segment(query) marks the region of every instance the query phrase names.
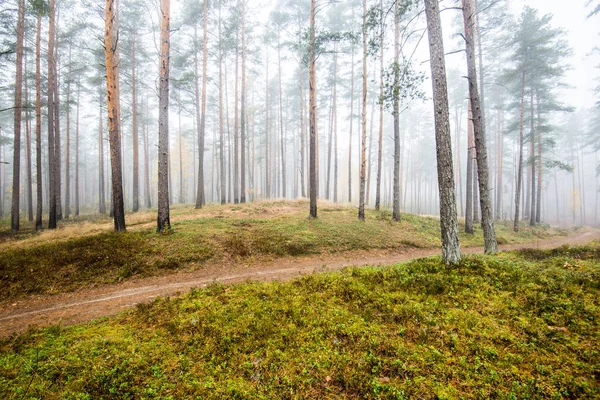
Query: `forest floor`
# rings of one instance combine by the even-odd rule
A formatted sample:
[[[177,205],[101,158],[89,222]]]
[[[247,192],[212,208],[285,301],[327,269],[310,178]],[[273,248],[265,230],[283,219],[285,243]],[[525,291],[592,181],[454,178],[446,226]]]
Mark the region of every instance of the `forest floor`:
[[[11,399],[172,398],[235,399],[407,399],[411,398],[468,399],[559,399],[563,398],[596,399],[600,396],[599,372],[600,358],[600,248],[598,244],[584,247],[561,247],[551,250],[530,249],[504,252],[494,256],[466,255],[459,266],[445,267],[439,257],[422,258],[393,266],[350,268],[339,271],[306,275],[289,281],[249,282],[227,285],[216,282],[178,297],[162,297],[145,302],[159,292],[146,291],[139,299],[143,303],[112,316],[69,327],[59,324],[0,339],[0,398]],[[220,276],[223,281],[283,278],[321,268],[321,263],[336,269],[347,262],[319,261],[315,258],[312,264],[297,263],[275,269],[240,271]],[[175,291],[203,285],[216,276],[195,280],[189,274],[154,282]],[[540,242],[539,248],[584,242],[598,237],[595,231]],[[398,256],[364,254],[374,258],[348,262],[354,264],[397,261],[405,257],[430,254],[434,250],[414,250]],[[130,294],[144,288],[131,283]],[[113,294],[119,297],[126,290],[123,286]],[[111,307],[100,300],[94,306]],[[69,315],[78,305],[65,311]]]
[[[325,203],[321,204],[319,220],[306,220],[307,203],[303,201],[286,202],[280,201],[231,206],[208,206],[201,210],[185,207],[174,207],[172,214],[172,232],[161,235],[154,233],[154,213],[147,212],[128,215],[128,232],[123,234],[111,233],[111,221],[105,218],[64,221],[59,230],[36,233],[26,229],[18,235],[0,231],[0,337],[23,331],[30,326],[69,325],[116,313],[125,308],[163,296],[172,296],[216,282],[232,283],[250,280],[283,280],[309,273],[339,270],[351,266],[389,265],[439,254],[439,221],[435,218],[404,215],[401,224],[393,222],[388,211],[368,211],[366,223],[356,221],[356,209]],[[600,238],[600,232],[589,229],[562,230],[544,226],[533,228],[523,227],[518,234],[512,232],[510,224],[497,224],[497,232],[502,251],[529,248],[548,249],[568,245],[582,245]],[[461,235],[464,254],[483,252],[481,230],[477,229],[475,235]]]

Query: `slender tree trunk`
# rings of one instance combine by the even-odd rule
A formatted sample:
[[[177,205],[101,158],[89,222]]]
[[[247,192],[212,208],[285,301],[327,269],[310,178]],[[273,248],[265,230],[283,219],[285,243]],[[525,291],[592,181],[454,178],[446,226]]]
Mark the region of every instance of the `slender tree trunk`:
[[[117,54],[118,43],[114,35],[114,25],[115,19],[114,0],[106,0],[105,13],[105,32],[104,41],[106,64],[106,76],[109,136],[112,183],[112,201],[114,224],[115,232],[125,231],[125,219],[122,180],[120,129],[119,113],[118,112],[119,94],[116,81],[118,80],[117,70],[117,66],[119,62]]]
[[[183,187],[184,189],[183,166],[183,151],[182,140],[181,117],[181,107],[179,107],[178,120],[178,134],[179,156],[179,192],[178,201],[180,204],[184,204],[184,192]]]
[[[400,221],[400,155],[401,151],[400,144],[399,109],[399,99],[400,95],[399,80],[399,51],[400,53],[399,44],[399,18],[399,2],[396,2],[395,19],[395,35],[394,42],[395,62],[394,85],[393,113],[394,115],[394,167],[393,190],[393,221]],[[382,145],[382,129],[383,121],[381,120],[380,143],[380,150]],[[383,60],[381,67],[383,73]],[[381,112],[383,112],[383,104],[381,107]],[[382,50],[382,58],[383,56],[383,48]],[[384,118],[381,114],[381,119]]]
[[[479,191],[480,203],[482,214],[482,227],[484,235],[484,248],[486,254],[494,254],[498,251],[491,202],[489,192],[489,176],[485,128],[485,123],[483,119],[482,112],[477,84],[477,74],[474,55],[474,36],[473,29],[474,23],[473,19],[475,15],[473,6],[471,0],[463,0],[463,10],[467,56],[469,90],[472,107],[473,124],[477,161],[477,173],[479,185]]]
[[[104,162],[104,144],[103,131],[102,108],[102,97],[100,94],[99,109],[99,139],[98,143],[99,165],[98,169],[99,171],[99,214],[106,214],[105,195]]]
[[[57,225],[57,198],[56,194],[57,190],[56,186],[55,143],[55,114],[54,110],[55,106],[54,95],[55,91],[54,86],[55,82],[54,75],[55,68],[54,65],[55,61],[54,57],[55,27],[55,0],[50,0],[49,17],[48,50],[48,118],[48,162],[49,212],[49,216],[48,229],[56,229]]]
[[[531,177],[530,182],[531,186],[529,190],[531,194],[531,198],[529,212],[530,221],[529,222],[530,226],[535,226],[535,222],[536,192],[536,163],[535,144],[534,111],[534,94],[532,89],[531,94],[531,116],[530,120],[531,124],[530,137],[530,160],[531,164],[530,168],[531,172]]]
[[[204,178],[204,151],[205,137],[206,115],[206,91],[207,81],[206,77],[207,65],[207,44],[208,36],[207,32],[208,10],[208,1],[204,1],[203,10],[203,50],[202,73],[202,94],[201,111],[196,110],[198,119],[200,121],[198,133],[198,152],[199,154],[197,184],[196,209],[201,208],[205,203]],[[195,53],[195,82],[196,104],[199,104],[198,97],[198,92],[197,53]]]
[[[318,190],[317,185],[317,116],[316,89],[316,75],[315,36],[315,24],[316,0],[311,0],[310,19],[310,33],[309,56],[309,118],[310,144],[309,148],[310,158],[309,167],[310,183],[309,187],[310,197],[310,209],[309,218],[317,218],[317,194]]]
[[[162,16],[161,20],[160,51],[160,71],[159,94],[159,135],[158,158],[158,205],[157,232],[161,232],[170,229],[169,200],[169,142],[168,119],[169,97],[169,64],[170,42],[170,0],[161,0],[161,8]]]
[[[499,109],[497,112],[497,130],[498,128],[497,135],[497,183],[496,194],[497,198],[496,203],[496,219],[500,220],[503,219],[502,211],[503,205],[503,147],[502,124],[502,111]]]
[[[242,6],[242,73],[241,96],[241,110],[240,114],[241,118],[241,133],[240,137],[241,155],[240,153],[241,160],[240,169],[241,167],[240,180],[241,180],[240,187],[240,202],[245,204],[246,200],[246,122],[246,51],[245,40],[246,34],[245,34],[246,0],[241,0]]]
[[[330,105],[329,110],[330,110],[329,119],[328,141],[327,156],[327,162],[325,174],[325,199],[328,200],[330,199],[331,175],[332,162],[333,132],[333,85],[331,91]]]
[[[280,36],[278,33],[278,58],[279,80],[279,113],[280,137],[281,159],[281,178],[282,196],[284,199],[287,197],[286,190],[287,183],[286,180],[286,168],[285,145],[284,125],[283,118],[283,101],[282,80],[281,57],[281,49]]]
[[[306,184],[305,163],[306,154],[305,147],[305,123],[304,98],[303,81],[302,68],[302,64],[303,63],[299,62],[299,70],[300,110],[300,165],[300,177],[301,195],[304,199],[306,196],[306,189],[305,182]]]
[[[149,154],[149,139],[148,124],[147,120],[146,120],[142,134],[144,143],[143,142],[144,150],[144,173],[145,191],[144,189],[146,208],[152,208],[152,199],[150,187],[150,177]],[[147,98],[146,100],[145,115],[148,116],[148,111]]]
[[[540,115],[539,100],[539,96],[536,92],[536,96],[537,120],[537,132],[538,130],[537,139],[537,169],[538,173],[537,186],[536,207],[535,218],[535,222],[540,223],[541,221],[541,208],[542,186],[542,133],[540,127]]]
[[[351,65],[351,82],[350,105],[349,141],[348,150],[348,202],[352,204],[352,138],[353,130],[354,96],[354,47],[352,48]]]
[[[235,100],[234,115],[234,134],[233,141],[234,153],[233,188],[233,193],[234,203],[238,205],[240,196],[239,195],[240,184],[239,179],[239,129],[238,106],[238,91],[239,93],[238,84],[239,80],[238,76],[239,54],[238,42],[239,32],[236,32],[236,47],[235,70],[235,92],[234,96]]]
[[[270,178],[271,176],[269,143],[269,100],[269,57],[268,46],[266,52],[266,62],[265,66],[266,70],[265,95],[265,197],[270,199],[271,195],[271,182]]]
[[[75,207],[75,217],[79,216],[80,212],[80,196],[79,173],[79,151],[80,147],[79,142],[79,134],[80,112],[80,100],[81,84],[78,78],[77,91],[77,98],[76,119],[75,142],[75,191],[74,195]]]
[[[372,165],[372,161],[373,157],[372,154],[372,150],[374,138],[373,136],[374,132],[374,128],[375,118],[371,118],[369,132],[369,143],[367,161],[367,168],[366,199],[365,201],[368,206],[370,199],[371,177]],[[371,105],[371,115],[374,116],[375,114],[375,108],[376,98],[373,98]]]
[[[226,202],[225,157],[224,150],[224,140],[223,117],[223,85],[222,62],[223,60],[221,38],[221,7],[218,6],[219,23],[218,24],[218,52],[219,74],[219,157],[221,174],[220,175],[220,200],[221,204],[225,204]]]
[[[70,132],[71,125],[70,118],[70,111],[71,107],[70,103],[71,95],[72,63],[72,46],[69,42],[69,61],[67,82],[66,107],[66,135],[65,158],[65,200],[64,215],[65,219],[69,219],[71,211],[70,210],[71,185],[70,172],[70,140],[71,142]]]
[[[366,150],[367,128],[367,11],[366,0],[363,0],[363,28],[362,26],[363,34],[363,77],[362,100],[362,127],[361,150],[360,188],[359,199],[358,219],[364,221],[365,217],[365,192],[366,170]]]
[[[517,175],[517,184],[515,196],[515,211],[514,226],[513,228],[516,233],[519,229],[520,207],[520,202],[522,182],[523,160],[523,141],[524,117],[525,85],[525,78],[526,74],[524,69],[522,75],[521,101],[520,120],[519,145]]]
[[[31,138],[31,131],[29,99],[29,91],[27,79],[27,63],[25,60],[25,83],[24,87],[25,93],[25,102],[27,106],[25,111],[26,119],[26,149],[27,153],[26,156],[27,184],[26,182],[27,188],[26,192],[27,196],[27,201],[28,219],[30,222],[34,220],[33,213],[33,203],[32,180],[32,171]]]
[[[427,20],[433,88],[433,93],[436,137],[437,165],[439,187],[440,209],[440,219],[442,243],[442,260],[448,265],[455,265],[461,262],[460,249],[458,235],[458,228],[454,179],[452,160],[451,142],[449,118],[445,61],[444,56],[443,37],[438,4],[437,0],[424,0]]]
[[[19,230],[20,216],[20,167],[21,145],[22,100],[23,56],[24,27],[25,13],[25,7],[24,0],[18,0],[18,7],[17,37],[16,52],[15,104],[14,113],[14,124],[13,167],[12,207],[11,210],[11,228],[14,232]]]
[[[136,32],[133,32],[132,37],[131,71],[132,99],[132,128],[133,162],[133,178],[132,186],[133,208],[132,206],[133,213],[139,211],[139,148],[138,127],[137,94],[136,67],[136,47],[137,37]]]
[[[465,232],[469,234],[473,234],[473,218],[474,214],[473,210],[474,206],[474,177],[473,179],[474,171],[473,165],[474,155],[473,156],[474,148],[474,140],[471,105],[471,101],[469,99],[468,108],[468,138],[467,159],[466,194],[465,223]]]
[[[338,59],[337,52],[334,56],[334,63],[333,100],[333,137],[334,167],[333,194],[333,200],[336,204],[338,200],[338,149],[337,132],[338,128],[337,109],[337,81]]]
[[[42,154],[41,131],[41,28],[42,10],[38,8],[37,17],[36,42],[36,224],[35,222],[36,231],[42,230],[43,197],[42,179]],[[2,196],[0,184],[0,199]],[[0,213],[2,212],[0,203]]]
[[[59,221],[63,219],[62,210],[62,194],[61,163],[61,152],[60,115],[60,92],[58,68],[57,64],[59,63],[58,44],[59,33],[58,22],[56,26],[55,40],[56,44],[53,48],[55,53],[53,64],[53,77],[54,81],[53,85],[54,95],[54,126],[55,144],[54,148],[55,154],[55,168],[54,172],[55,178],[56,216]],[[58,15],[55,20],[59,20]]]

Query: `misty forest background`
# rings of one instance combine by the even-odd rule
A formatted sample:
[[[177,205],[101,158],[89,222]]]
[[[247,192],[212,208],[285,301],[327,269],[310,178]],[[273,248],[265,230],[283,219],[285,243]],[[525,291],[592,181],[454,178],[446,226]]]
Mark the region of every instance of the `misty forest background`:
[[[171,4],[168,178],[170,204],[234,203],[279,198],[295,199],[308,196],[309,178],[309,29],[310,1],[251,1],[215,0],[207,4],[194,0],[184,0]],[[358,205],[360,186],[363,60],[366,56],[367,79],[366,205],[392,209],[394,173],[394,73],[399,71],[399,205],[401,212],[439,216],[438,182],[425,18],[422,2],[412,1],[368,0],[366,17],[361,0],[317,2],[316,21],[317,166],[319,199]],[[520,131],[524,137],[524,164],[520,219],[533,223],[599,225],[598,172],[600,141],[600,102],[575,109],[569,102],[567,72],[576,61],[565,30],[548,15],[527,6],[518,8],[503,0],[476,0],[476,58],[489,163],[492,209],[495,220],[511,220],[515,215]],[[52,101],[57,165],[57,219],[66,219],[85,214],[112,213],[110,159],[108,130],[103,4],[87,0],[55,0],[53,33],[49,29],[50,4],[42,0],[5,0],[0,7],[0,217],[8,225],[13,187],[15,111],[22,104],[20,147],[19,207],[23,220],[33,221],[38,206],[36,169],[40,168],[44,228],[49,207],[48,100]],[[118,76],[124,199],[126,211],[157,207],[158,181],[159,66],[161,6],[158,1],[129,0],[116,3],[115,36],[118,47]],[[455,183],[458,215],[477,222],[480,217],[472,125],[470,121],[461,2],[445,1],[439,3],[444,26]],[[24,44],[21,104],[15,103],[18,17],[22,11]],[[36,160],[36,83],[40,92],[40,159]],[[590,59],[597,57],[592,36],[586,45]],[[597,18],[598,5],[588,2],[589,19]],[[363,15],[366,21],[367,53],[362,44]],[[49,96],[49,70],[57,85]],[[203,88],[206,92],[206,108],[201,107]],[[591,76],[589,90],[596,86]]]

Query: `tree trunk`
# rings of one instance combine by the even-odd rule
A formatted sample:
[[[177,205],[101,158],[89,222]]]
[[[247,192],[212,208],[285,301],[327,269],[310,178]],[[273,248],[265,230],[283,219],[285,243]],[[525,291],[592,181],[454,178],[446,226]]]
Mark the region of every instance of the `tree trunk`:
[[[333,100],[333,137],[334,167],[333,192],[333,201],[337,203],[338,199],[338,151],[337,132],[338,128],[337,109],[337,78],[338,64],[337,57],[338,59],[337,52],[334,56],[334,63]]]
[[[54,52],[55,53],[53,63],[53,77],[54,81],[53,85],[54,95],[54,139],[55,143],[54,147],[55,161],[55,170],[54,170],[56,206],[56,216],[58,221],[63,220],[62,209],[62,198],[61,159],[61,153],[60,116],[60,89],[58,77],[58,73],[59,69],[57,65],[59,62],[58,45],[59,31],[57,22],[56,27]],[[59,20],[58,16],[55,20]]]
[[[278,33],[278,58],[279,80],[279,113],[280,137],[281,159],[281,178],[282,196],[285,200],[286,196],[287,198],[286,189],[287,184],[286,179],[286,168],[285,145],[284,125],[283,118],[283,101],[282,80],[281,57],[280,51],[281,49],[280,36]]]
[[[65,158],[65,200],[64,215],[65,219],[69,219],[71,211],[70,210],[70,198],[71,194],[70,175],[70,140],[71,142],[70,131],[71,126],[70,119],[70,111],[71,107],[70,103],[71,95],[72,63],[72,46],[69,42],[69,53],[67,86],[66,111],[66,135]]]
[[[36,224],[35,222],[36,231],[42,230],[43,197],[42,179],[42,154],[41,131],[41,28],[42,10],[38,8],[37,15],[36,44]],[[0,184],[0,198],[2,196]]]
[[[48,119],[48,163],[49,211],[49,216],[48,229],[56,229],[57,225],[57,198],[56,194],[57,190],[56,186],[55,144],[55,128],[54,95],[55,91],[54,87],[55,81],[54,77],[55,67],[54,51],[55,31],[55,0],[50,0],[49,19],[48,48],[47,54],[48,58]]]
[[[310,32],[309,55],[309,130],[310,142],[309,149],[310,155],[309,168],[310,182],[309,186],[310,198],[310,207],[309,218],[317,218],[317,194],[318,190],[317,185],[317,124],[316,83],[316,75],[315,36],[315,24],[316,0],[311,0],[310,19]]]
[[[148,124],[146,120],[142,134],[144,143],[143,142],[144,150],[144,172],[145,190],[144,190],[146,206],[148,209],[152,207],[152,198],[150,190],[150,180],[149,157],[149,141]],[[148,116],[148,112],[147,99],[146,100],[145,115]]]
[[[207,63],[207,44],[208,36],[207,32],[208,10],[208,1],[204,1],[203,10],[203,50],[202,73],[202,93],[201,112],[196,108],[197,118],[200,122],[198,128],[198,152],[199,156],[198,167],[196,205],[194,206],[198,209],[202,207],[205,203],[204,178],[204,152],[205,136],[206,114],[206,91],[207,81],[206,77]],[[195,54],[195,82],[196,104],[199,104],[198,97],[197,51]]]
[[[30,121],[29,92],[27,78],[27,63],[25,60],[25,82],[24,86],[25,94],[25,102],[27,106],[25,111],[26,117],[26,156],[27,188],[26,192],[27,196],[27,201],[28,219],[30,222],[34,220],[33,217],[33,203],[32,180],[32,171],[31,138],[31,125]]]
[[[241,155],[240,153],[241,160],[240,169],[241,167],[240,178],[241,181],[240,186],[240,203],[246,203],[246,59],[245,36],[245,24],[246,4],[246,0],[241,0],[242,6],[242,73],[241,96],[241,110],[240,114],[241,118],[241,132],[240,137]]]
[[[24,0],[18,0],[18,7],[17,37],[16,52],[15,104],[14,113],[14,127],[13,166],[12,208],[11,209],[11,228],[14,232],[19,230],[20,214],[20,165],[22,108],[22,102],[23,52],[25,9]]]
[[[111,170],[113,218],[114,220],[114,228],[116,232],[125,231],[125,222],[124,203],[122,181],[122,171],[120,133],[120,125],[118,109],[119,100],[119,93],[117,89],[117,66],[119,62],[117,55],[118,42],[114,35],[114,23],[115,19],[114,4],[114,0],[106,0],[105,13],[105,31],[104,42],[106,65],[106,76],[107,96],[108,118]]]
[[[474,55],[474,36],[473,29],[474,23],[473,19],[475,14],[471,0],[463,0],[463,10],[467,56],[469,90],[472,108],[473,123],[477,162],[477,171],[479,186],[479,194],[482,217],[482,227],[484,235],[484,248],[486,254],[494,254],[498,251],[491,202],[489,192],[489,176],[485,128],[482,112],[477,84],[477,74]]]
[[[238,44],[239,30],[236,34],[236,46],[235,69],[235,83],[234,88],[235,92],[234,97],[234,134],[233,138],[234,142],[233,147],[234,148],[233,163],[234,168],[233,173],[233,194],[234,204],[239,204],[239,191],[240,188],[239,183],[239,129],[238,106],[238,91],[239,93],[238,84],[239,79],[238,77],[239,53]]]
[[[163,232],[170,229],[169,200],[169,142],[168,119],[169,97],[169,61],[170,39],[170,0],[161,0],[161,7],[162,15],[160,29],[160,71],[159,94],[159,135],[158,158],[158,205],[157,232]],[[203,109],[204,107],[204,98],[203,100]],[[206,75],[202,77],[205,79]]]
[[[393,221],[400,221],[400,155],[401,151],[400,144],[399,113],[399,98],[400,94],[399,81],[399,40],[400,31],[399,22],[399,2],[396,2],[395,19],[395,31],[394,46],[395,62],[394,85],[393,113],[394,115],[394,166],[393,189]],[[380,150],[382,145],[382,137],[383,115],[381,115],[380,142]],[[383,105],[381,105],[381,112],[383,112]],[[383,60],[381,66],[383,73]],[[383,56],[383,48],[382,50],[382,58]]]
[[[517,173],[517,185],[515,195],[515,211],[514,224],[513,228],[516,233],[519,229],[520,205],[520,201],[522,182],[523,160],[523,137],[524,121],[525,79],[526,73],[523,69],[522,76],[521,100],[520,121],[519,144],[518,162]]]
[[[541,207],[542,185],[542,133],[540,127],[540,117],[539,98],[539,94],[536,93],[537,123],[538,127],[537,154],[538,178],[537,183],[537,189],[535,221],[539,224],[541,221]],[[598,187],[596,193],[596,199],[597,197]],[[597,173],[596,178],[597,180]]]
[[[139,211],[139,147],[138,128],[137,95],[136,68],[136,32],[133,32],[132,37],[131,71],[132,99],[132,128],[133,162],[133,175],[132,190],[133,204],[132,211],[135,212]]]
[[[448,103],[445,61],[444,56],[443,38],[438,4],[437,0],[424,0],[427,20],[433,88],[437,159],[437,165],[439,188],[440,210],[440,219],[442,242],[442,258],[444,263],[448,265],[457,265],[461,259],[458,235],[458,228],[451,142]]]
[[[362,26],[363,34],[363,77],[362,100],[362,127],[361,150],[360,188],[359,199],[358,219],[364,221],[365,217],[365,193],[366,171],[366,149],[367,127],[367,13],[366,0],[363,0],[363,28]]]
[[[300,174],[301,197],[306,198],[306,187],[305,160],[306,156],[305,145],[305,122],[304,99],[303,82],[302,67],[302,63],[300,60],[298,69],[299,68],[300,108]]]
[[[497,112],[497,130],[497,173],[496,204],[496,219],[500,220],[503,219],[502,211],[503,193],[503,148],[502,123],[502,111],[499,109]]]
[[[74,195],[75,207],[75,217],[79,216],[80,212],[80,197],[79,174],[79,134],[80,112],[80,98],[81,86],[80,81],[78,78],[77,91],[77,98],[76,119],[75,142],[75,191]]]
[[[223,55],[222,54],[221,31],[221,8],[219,5],[218,10],[218,16],[219,20],[218,27],[218,52],[219,74],[219,148],[220,176],[220,200],[221,204],[226,204],[226,185],[224,143],[223,114],[223,85],[222,62]]]
[[[352,47],[351,66],[351,82],[350,105],[349,140],[348,151],[348,202],[352,204],[352,139],[353,129],[354,97],[354,47]]]
[[[529,157],[531,165],[530,168],[531,173],[530,182],[531,185],[529,189],[531,195],[530,200],[529,216],[530,220],[529,222],[530,226],[535,226],[535,218],[536,196],[536,163],[535,144],[534,111],[534,94],[532,89],[531,94],[531,116],[530,120],[531,124],[530,137],[530,157]]]
[[[181,107],[179,107],[178,120],[178,135],[179,157],[179,191],[178,202],[183,205],[184,201],[184,192],[183,187],[184,189],[183,165],[183,154],[182,141],[181,118]]]
[[[266,70],[265,87],[266,87],[265,92],[265,198],[271,198],[271,181],[270,179],[271,175],[269,151],[269,57],[268,46],[266,49],[266,62],[265,66]]]
[[[473,166],[474,154],[473,156],[474,148],[474,137],[472,119],[471,101],[468,102],[468,139],[467,158],[466,191],[465,225],[465,232],[469,234],[473,234],[473,219],[474,211],[473,213],[474,201],[474,181],[473,176],[474,170]]]

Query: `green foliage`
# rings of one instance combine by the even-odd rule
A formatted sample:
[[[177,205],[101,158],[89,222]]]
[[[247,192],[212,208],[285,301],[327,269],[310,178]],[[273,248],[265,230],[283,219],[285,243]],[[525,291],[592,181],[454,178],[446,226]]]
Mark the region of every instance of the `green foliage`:
[[[422,248],[435,248],[440,246],[439,219],[404,215],[401,224],[392,221],[390,212],[368,210],[366,223],[356,221],[354,208],[345,207],[323,207],[321,219],[307,221],[302,202],[264,202],[239,206],[236,216],[226,218],[221,214],[229,211],[230,207],[213,206],[207,210],[212,215],[203,217],[203,212],[190,208],[173,209],[172,231],[167,234],[156,234],[153,228],[140,223],[141,227],[130,226],[129,231],[124,233],[98,232],[81,236],[80,232],[63,239],[51,237],[48,241],[35,241],[38,234],[24,226],[24,231],[18,234],[11,233],[6,226],[0,230],[0,300],[36,294],[53,294],[72,291],[92,285],[110,284],[135,277],[164,275],[176,270],[200,269],[209,264],[230,266],[232,262],[258,262],[278,257],[375,249]],[[518,234],[513,234],[509,226],[498,225],[497,236],[504,243],[523,242],[559,234],[563,232],[542,228],[525,228]],[[480,229],[476,234],[462,237],[460,242],[466,246],[481,245],[483,241]],[[276,215],[277,207],[291,207],[290,214]],[[77,229],[83,222],[68,222],[67,228]],[[108,220],[100,219],[86,223],[103,224]],[[177,216],[183,213],[190,215],[178,221]]]
[[[446,268],[438,258],[424,259],[393,267],[350,269],[340,273],[311,275],[286,283],[250,283],[232,286],[215,284],[177,299],[162,298],[115,317],[75,327],[53,327],[6,339],[0,345],[0,396],[4,398],[262,398],[266,399],[321,398],[397,399],[420,398],[597,398],[600,394],[597,373],[600,354],[598,343],[600,312],[600,266],[597,246],[504,254],[494,257],[469,255],[458,268]]]

